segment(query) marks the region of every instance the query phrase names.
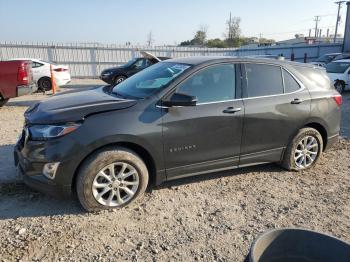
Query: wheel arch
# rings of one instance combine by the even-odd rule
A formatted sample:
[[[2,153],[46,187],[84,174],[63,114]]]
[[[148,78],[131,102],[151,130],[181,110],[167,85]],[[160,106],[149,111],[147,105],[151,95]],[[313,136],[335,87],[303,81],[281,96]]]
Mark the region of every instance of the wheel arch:
[[[98,147],[93,150],[86,155],[80,162],[76,168],[73,175],[71,186],[72,191],[74,192],[76,187],[76,182],[77,176],[81,167],[86,160],[92,155],[99,151],[101,151],[109,148],[122,147],[129,149],[136,153],[144,162],[149,172],[149,186],[155,185],[157,183],[156,181],[156,177],[157,171],[156,164],[153,157],[149,150],[148,150],[143,146],[139,144],[134,142],[121,141],[119,142],[115,142],[106,144]]]
[[[39,82],[41,80],[46,79],[50,79],[51,82],[51,77],[47,76],[43,76],[41,77],[36,81]]]
[[[323,142],[323,148],[325,149],[327,147],[328,137],[327,129],[321,123],[317,122],[311,122],[307,124],[303,127],[307,127],[312,128],[318,131],[321,135]]]

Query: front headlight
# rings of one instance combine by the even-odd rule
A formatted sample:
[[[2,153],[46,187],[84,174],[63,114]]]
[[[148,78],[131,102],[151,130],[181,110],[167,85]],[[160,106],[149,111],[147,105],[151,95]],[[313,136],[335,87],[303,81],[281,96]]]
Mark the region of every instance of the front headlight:
[[[82,125],[78,123],[67,123],[69,124],[59,125],[34,125],[30,127],[29,126],[29,130],[30,138],[33,140],[47,140],[51,138],[55,138],[63,136],[70,133],[74,131]]]

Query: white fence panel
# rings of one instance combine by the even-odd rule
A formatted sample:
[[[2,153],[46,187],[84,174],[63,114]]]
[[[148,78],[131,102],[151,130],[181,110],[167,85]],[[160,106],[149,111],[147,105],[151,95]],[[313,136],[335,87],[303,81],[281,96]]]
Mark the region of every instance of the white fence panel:
[[[91,44],[68,44],[46,43],[29,43],[7,42],[0,42],[0,60],[16,58],[36,58],[69,66],[72,77],[98,77],[102,70],[122,64],[135,57],[140,56],[139,50],[151,52],[158,56],[178,58],[176,57],[199,56],[241,56],[264,55],[278,55],[282,54],[284,57],[289,58],[294,54],[296,61],[303,62],[306,53],[308,63],[323,54],[328,53],[341,52],[342,44],[326,44],[298,46],[277,46],[245,49],[227,48],[210,48],[188,47],[160,47],[126,46]]]

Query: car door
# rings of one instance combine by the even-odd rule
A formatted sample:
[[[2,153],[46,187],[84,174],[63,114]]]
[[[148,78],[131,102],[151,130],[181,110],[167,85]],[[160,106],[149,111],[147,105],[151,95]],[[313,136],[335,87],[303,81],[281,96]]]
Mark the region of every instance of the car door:
[[[39,80],[42,75],[42,70],[43,64],[33,61],[32,64],[32,69],[33,79],[36,83]]]
[[[171,179],[201,172],[208,172],[214,170],[219,170],[232,167],[237,166],[239,158],[244,111],[242,100],[236,98],[240,97],[240,84],[241,78],[236,76],[240,72],[238,66],[233,64],[217,64],[200,70],[195,73],[178,85],[175,92],[196,96],[198,100],[196,106],[186,107],[173,107],[165,109],[162,120],[163,130],[164,152],[167,177]]]
[[[245,165],[255,163],[274,162],[280,160],[283,151],[297,131],[304,123],[310,113],[310,96],[308,90],[287,70],[275,65],[246,63],[243,66],[244,75],[243,94],[243,101],[245,109],[245,115],[242,142],[240,165]]]

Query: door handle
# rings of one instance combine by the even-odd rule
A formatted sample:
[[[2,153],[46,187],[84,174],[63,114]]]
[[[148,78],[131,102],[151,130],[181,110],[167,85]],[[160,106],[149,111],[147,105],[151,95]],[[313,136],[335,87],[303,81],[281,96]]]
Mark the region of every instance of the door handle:
[[[241,111],[241,108],[229,107],[227,108],[224,110],[223,109],[223,113],[232,114],[233,114],[237,112]]]
[[[296,98],[290,102],[292,103],[290,104],[300,104],[304,101],[302,99]]]

